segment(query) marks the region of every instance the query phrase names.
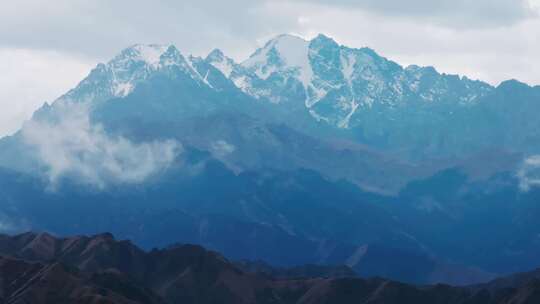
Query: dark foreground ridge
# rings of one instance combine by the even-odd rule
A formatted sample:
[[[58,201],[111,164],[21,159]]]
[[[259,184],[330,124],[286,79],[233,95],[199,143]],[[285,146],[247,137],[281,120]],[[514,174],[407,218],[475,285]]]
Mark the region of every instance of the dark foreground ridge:
[[[540,270],[495,280],[487,284],[465,287],[455,287],[440,285],[418,287],[382,279],[364,279],[342,276],[352,274],[345,269],[327,269],[311,266],[305,270],[273,270],[263,263],[251,264],[245,262],[233,264],[217,253],[192,245],[177,245],[147,252],[140,249],[128,241],[116,241],[111,234],[101,234],[90,237],[82,236],[58,238],[45,233],[27,233],[14,236],[0,235],[0,303],[195,303],[199,304],[212,303],[300,303],[304,304],[319,303],[369,303],[390,304],[394,303],[465,304],[503,304],[540,303]],[[250,272],[261,268],[267,269],[262,272]],[[313,277],[308,273],[315,273],[322,277]],[[272,277],[271,273],[277,273],[279,278]]]

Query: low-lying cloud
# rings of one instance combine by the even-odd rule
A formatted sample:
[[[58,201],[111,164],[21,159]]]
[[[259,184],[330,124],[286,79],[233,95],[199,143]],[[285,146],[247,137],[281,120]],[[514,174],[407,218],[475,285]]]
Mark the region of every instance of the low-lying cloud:
[[[0,233],[4,233],[2,234],[8,233],[8,234],[20,232],[26,230],[27,230],[31,227],[30,226],[24,219],[20,218],[15,218],[12,216],[8,216],[2,213],[0,213]]]
[[[71,103],[56,106],[58,120],[56,118],[54,122],[33,120],[26,123],[21,132],[26,143],[35,147],[39,157],[48,169],[48,176],[53,186],[63,177],[68,176],[76,177],[80,182],[93,185],[102,188],[111,183],[140,183],[150,176],[168,167],[182,151],[182,146],[177,141],[171,140],[135,143],[122,136],[109,136],[101,124],[92,124],[87,106]]]
[[[525,192],[529,191],[533,187],[540,187],[540,155],[535,155],[525,159],[520,169],[517,174],[520,181],[520,189]]]
[[[224,140],[219,140],[212,143],[210,149],[213,155],[219,159],[225,157],[230,154],[234,152],[237,148],[233,145]]]

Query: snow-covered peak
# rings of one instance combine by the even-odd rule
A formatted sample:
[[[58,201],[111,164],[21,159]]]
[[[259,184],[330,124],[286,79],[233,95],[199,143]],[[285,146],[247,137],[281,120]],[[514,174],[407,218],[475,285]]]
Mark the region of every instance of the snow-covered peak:
[[[289,65],[293,65],[298,62],[301,56],[301,49],[307,50],[309,46],[309,42],[302,38],[294,35],[284,34],[285,35],[280,35],[269,41],[241,64],[244,66],[249,67],[257,66],[256,65],[267,62],[270,53],[275,49],[279,53],[281,58],[286,61]]]
[[[321,33],[314,38],[309,42],[316,44],[326,44],[338,46],[337,42],[333,39]]]
[[[207,61],[223,61],[226,57],[223,52],[219,49],[216,48],[209,53],[206,58]]]
[[[300,37],[286,34],[287,35],[281,35],[269,41],[264,47],[259,49],[248,59],[241,64],[245,67],[251,69],[262,79],[268,78],[273,72],[291,69],[297,69],[299,74],[297,78],[307,87],[313,74],[309,60],[309,46],[310,42]]]
[[[139,45],[134,45],[134,49],[139,53],[139,59],[149,64],[154,66],[159,64],[161,56],[166,52],[170,45],[154,45],[156,44],[148,45]]]
[[[161,60],[161,56],[169,50],[169,48],[175,47],[171,45],[149,44],[137,44],[128,48],[121,52],[118,56],[114,58],[112,62],[115,62],[128,60],[138,62],[142,62],[150,66],[155,67],[159,65]]]
[[[236,64],[232,59],[224,55],[222,51],[218,49],[215,49],[207,56],[205,60],[210,64],[220,71],[228,78],[229,78],[234,69],[234,68]]]
[[[272,49],[276,49],[280,55],[281,59],[283,59],[288,66],[300,66],[306,62],[306,57],[309,46],[309,41],[297,36],[285,34],[286,35],[281,35],[267,42],[265,46],[257,51],[248,59],[242,64],[247,67],[256,65],[266,61],[269,53]]]
[[[146,78],[153,71],[157,70],[163,65],[170,65],[172,60],[176,63],[182,61],[182,57],[173,45],[143,44],[136,44],[123,50],[123,51],[107,63],[105,72],[110,80],[110,91],[113,97],[124,97],[130,94],[138,83]]]
[[[122,51],[106,64],[100,64],[76,87],[61,98],[76,100],[84,102],[101,102],[116,97],[122,98],[131,94],[139,84],[147,80],[157,73],[163,73],[171,75],[178,73],[184,73],[188,75],[200,85],[206,85],[211,87],[203,75],[201,76],[193,66],[192,61],[188,58],[184,57],[174,45],[144,44],[136,44]]]

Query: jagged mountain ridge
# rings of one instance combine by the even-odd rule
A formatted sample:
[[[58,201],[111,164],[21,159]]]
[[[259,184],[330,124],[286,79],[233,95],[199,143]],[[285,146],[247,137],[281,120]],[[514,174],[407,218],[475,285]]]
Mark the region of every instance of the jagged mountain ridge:
[[[441,74],[431,67],[402,66],[381,56],[369,48],[356,49],[340,45],[330,38],[320,35],[309,41],[290,35],[281,35],[268,42],[245,61],[237,63],[217,48],[204,58],[183,55],[173,45],[136,45],[126,49],[106,64],[100,64],[75,88],[54,103],[60,103],[70,100],[99,104],[107,100],[124,98],[155,77],[182,78],[182,84],[190,83],[183,91],[198,103],[208,99],[229,100],[218,105],[226,110],[243,111],[258,118],[287,124],[315,136],[344,138],[408,158],[419,159],[455,156],[462,157],[492,149],[500,149],[527,153],[539,151],[537,145],[531,143],[531,137],[538,137],[535,123],[515,126],[516,113],[535,112],[540,106],[540,89],[510,81],[494,87],[484,82],[453,75]],[[207,113],[207,108],[215,105],[203,103],[194,116]],[[263,108],[257,110],[244,108],[251,103]],[[177,115],[194,112],[191,108],[181,112],[171,111]],[[237,100],[249,100],[244,104]],[[213,94],[220,97],[208,97]]]
[[[295,113],[299,109],[306,111],[316,120],[340,129],[349,130],[338,133],[351,135],[353,139],[394,153],[401,150],[414,158],[455,155],[461,157],[468,154],[494,148],[531,152],[539,149],[525,134],[536,134],[536,129],[516,127],[516,112],[523,113],[521,107],[527,107],[530,111],[537,112],[539,108],[540,92],[538,87],[529,87],[514,81],[504,82],[498,87],[454,75],[441,74],[431,67],[410,66],[405,68],[379,55],[370,48],[355,49],[339,45],[330,38],[320,35],[310,41],[290,35],[282,35],[270,41],[244,62],[237,64],[217,50],[211,53],[206,60],[222,71],[242,90],[248,95],[280,105]],[[511,91],[520,96],[508,96],[507,90]]]
[[[443,285],[417,287],[384,279],[364,279],[348,277],[315,277],[288,279],[277,279],[270,276],[247,272],[239,269],[218,254],[197,246],[181,245],[144,252],[127,241],[116,241],[109,233],[90,237],[80,236],[64,238],[56,238],[47,234],[26,233],[18,236],[0,236],[0,252],[6,257],[0,257],[0,281],[13,283],[0,285],[0,300],[9,303],[62,303],[66,302],[89,303],[241,303],[249,304],[270,303],[297,304],[334,303],[372,303],[391,304],[395,303],[488,304],[516,304],[535,303],[538,299],[539,284],[537,271],[520,275],[520,281],[510,277],[486,284],[460,288]]]
[[[310,41],[292,35],[281,35],[267,43],[263,48],[259,49],[248,59],[240,64],[236,64],[232,59],[225,57],[221,51],[215,50],[205,59],[220,70],[246,93],[257,98],[266,98],[271,102],[277,103],[284,102],[305,104],[314,118],[327,122],[341,128],[349,128],[351,120],[358,108],[370,108],[379,103],[394,107],[413,102],[442,102],[450,100],[462,104],[474,103],[494,89],[486,83],[471,80],[453,75],[441,75],[431,67],[410,66],[405,68],[380,56],[369,48],[355,49],[339,45],[330,38],[320,35]],[[298,90],[298,84],[304,89]]]
[[[33,120],[56,121],[63,104],[78,103],[89,105],[94,122],[108,126],[110,132],[136,134],[137,124],[157,125],[178,124],[190,119],[203,128],[211,128],[210,116],[224,112],[249,116],[265,124],[283,124],[330,147],[332,155],[352,152],[351,159],[345,161],[356,170],[334,172],[318,160],[301,161],[304,152],[298,155],[291,154],[294,164],[320,171],[330,178],[345,178],[367,189],[387,193],[395,192],[411,179],[424,177],[440,169],[449,167],[487,151],[515,152],[517,158],[540,151],[535,143],[540,134],[531,114],[540,108],[540,89],[509,81],[496,88],[482,82],[452,75],[440,74],[432,68],[412,66],[404,68],[367,48],[355,49],[339,45],[328,37],[320,35],[310,41],[290,35],[282,35],[270,41],[242,63],[237,63],[216,49],[205,58],[185,56],[172,45],[135,45],[123,51],[106,64],[100,64],[77,86],[51,104],[46,104],[34,114]],[[388,172],[416,171],[420,174],[404,174],[404,181],[378,182],[371,183],[358,173],[355,162],[368,154],[367,158],[379,158],[372,164]],[[32,154],[16,136],[3,140],[0,165],[22,169],[28,168],[32,156],[24,158],[14,156]],[[231,167],[241,170],[255,167],[244,162],[246,156],[241,148],[242,143],[223,134],[224,140],[239,148],[228,156]],[[506,162],[504,169],[515,170],[518,162]],[[207,150],[215,143],[207,143],[196,147]],[[524,123],[514,123],[525,114]],[[255,152],[257,158],[264,159],[263,153]],[[340,157],[323,155],[330,160]],[[296,143],[284,142],[294,148]]]

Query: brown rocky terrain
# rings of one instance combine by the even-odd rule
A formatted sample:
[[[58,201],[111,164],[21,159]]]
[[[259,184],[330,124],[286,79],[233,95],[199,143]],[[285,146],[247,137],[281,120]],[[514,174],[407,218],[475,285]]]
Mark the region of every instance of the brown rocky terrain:
[[[241,267],[227,260],[219,254],[194,245],[177,245],[148,252],[142,250],[128,241],[116,241],[111,234],[103,234],[90,237],[82,236],[58,238],[48,234],[27,233],[14,236],[0,235],[0,303],[165,303],[204,303],[301,304],[347,303],[394,304],[412,303],[419,304],[517,304],[540,303],[540,271],[521,274],[496,280],[486,284],[464,287],[454,287],[446,285],[416,286],[383,279],[365,279],[347,276],[347,271],[340,271],[336,276],[328,275],[301,277],[306,270],[279,270],[281,274],[293,274],[294,278],[282,275],[275,279],[270,271],[258,272]],[[329,269],[317,268],[317,273],[321,273],[321,269],[328,273]],[[311,265],[308,273],[314,273]]]

